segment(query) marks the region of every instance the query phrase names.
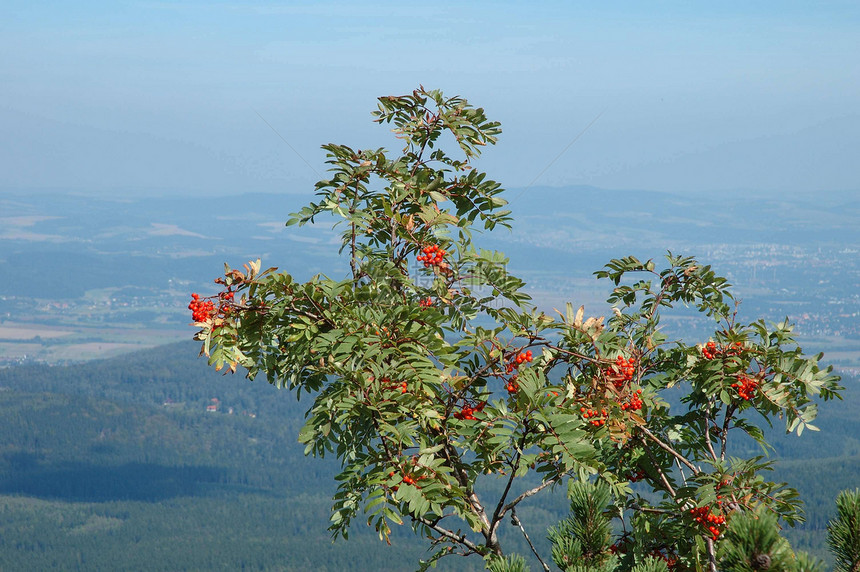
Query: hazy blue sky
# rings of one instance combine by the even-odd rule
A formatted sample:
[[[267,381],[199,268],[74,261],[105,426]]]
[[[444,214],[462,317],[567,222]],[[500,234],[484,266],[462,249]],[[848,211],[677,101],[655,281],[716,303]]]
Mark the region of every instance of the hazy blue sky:
[[[591,120],[605,113],[535,184],[542,185],[588,184],[605,187],[704,192],[722,190],[783,191],[860,190],[860,2],[663,2],[470,2],[398,3],[344,2],[5,2],[0,3],[0,190],[49,188],[117,192],[182,192],[307,191],[318,177],[256,114],[262,115],[319,173],[324,169],[320,144],[333,141],[352,145],[398,147],[387,131],[369,120],[377,96],[409,92],[420,83],[463,95],[502,122],[504,132],[497,147],[489,150],[480,165],[507,187],[527,186]]]

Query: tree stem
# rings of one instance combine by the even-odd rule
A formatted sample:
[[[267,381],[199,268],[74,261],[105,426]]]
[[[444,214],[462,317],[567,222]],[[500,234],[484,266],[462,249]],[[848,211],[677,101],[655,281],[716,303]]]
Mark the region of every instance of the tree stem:
[[[540,563],[545,571],[546,572],[550,572],[550,568],[548,566],[540,556],[517,516],[514,507],[511,510],[511,517],[513,524],[519,527],[522,533],[533,553]]]

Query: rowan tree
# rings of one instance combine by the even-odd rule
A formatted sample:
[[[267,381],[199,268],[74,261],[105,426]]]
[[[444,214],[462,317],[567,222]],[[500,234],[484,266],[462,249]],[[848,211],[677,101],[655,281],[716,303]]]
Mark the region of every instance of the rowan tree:
[[[300,439],[309,455],[335,454],[342,464],[330,522],[333,535],[346,537],[353,520],[364,516],[386,541],[392,526],[407,522],[436,549],[425,566],[448,554],[479,555],[495,570],[516,570],[526,564],[504,547],[498,531],[509,522],[522,534],[543,569],[582,570],[716,570],[729,527],[743,515],[772,514],[773,530],[801,519],[796,491],[766,479],[769,459],[732,457],[732,442],[743,434],[767,447],[760,425],[781,417],[789,432],[813,428],[818,402],[839,396],[838,378],[796,346],[790,323],[741,322],[727,280],[692,257],[668,254],[664,263],[628,257],[612,260],[595,276],[612,283],[607,316],[590,316],[572,304],[553,315],[537,309],[501,253],[478,248],[477,235],[512,223],[501,186],[471,165],[484,147],[495,143],[501,127],[464,99],[420,88],[408,95],[379,98],[374,121],[391,126],[404,147],[400,153],[327,144],[330,177],[316,184],[316,200],[291,217],[287,225],[335,222],[350,272],[341,279],[318,275],[300,284],[288,273],[253,261],[218,278],[220,293],[191,301],[203,353],[217,369],[238,370],[313,399]],[[541,554],[531,539],[544,533],[518,518],[520,505],[556,486],[568,486],[572,515],[549,531],[552,553]],[[709,339],[684,340],[668,334],[662,324],[664,314],[691,307],[713,326]],[[502,487],[481,489],[481,478],[501,478]],[[789,548],[778,557],[797,563]]]

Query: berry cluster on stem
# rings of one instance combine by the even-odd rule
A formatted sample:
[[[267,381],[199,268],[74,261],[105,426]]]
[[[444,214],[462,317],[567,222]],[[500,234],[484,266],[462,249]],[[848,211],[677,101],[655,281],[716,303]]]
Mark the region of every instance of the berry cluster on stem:
[[[197,293],[192,293],[192,299],[187,308],[192,311],[192,320],[197,323],[207,321],[216,314],[214,303],[210,300],[201,300]]]
[[[398,466],[398,470],[402,472],[402,482],[408,485],[411,485],[418,489],[422,488],[417,484],[417,482],[426,478],[426,476],[418,476],[416,477],[414,473],[409,472]],[[396,492],[400,489],[398,485],[395,485],[391,487],[392,492]],[[388,473],[389,478],[393,477],[397,473],[393,470]],[[414,459],[412,465],[416,464]]]
[[[735,389],[741,398],[748,401],[754,396],[759,384],[756,380],[744,375],[738,375],[738,382],[731,384],[731,387]]]
[[[629,383],[634,377],[636,369],[636,362],[635,358],[625,358],[619,355],[616,360],[614,365],[605,369],[605,374],[613,383],[617,389],[622,389],[626,383]]]
[[[533,358],[532,350],[528,350],[528,351],[518,354],[513,361],[507,364],[506,368],[506,372],[510,373],[524,363],[532,362]]]
[[[641,399],[642,391],[643,390],[639,389],[630,396],[627,401],[621,404],[621,409],[625,411],[630,410],[632,411],[639,410],[642,408],[643,403]]]
[[[605,409],[600,410],[588,409],[584,407],[580,407],[580,411],[585,419],[589,420],[589,423],[595,427],[599,427],[605,425],[607,413]]]
[[[738,355],[740,352],[743,346],[742,342],[738,341],[733,344],[734,345],[721,347],[717,346],[715,342],[711,341],[702,346],[701,351],[703,357],[708,360],[716,359],[719,356],[724,356],[728,357]]]
[[[474,413],[482,411],[486,405],[486,402],[480,402],[474,406],[468,405],[464,406],[460,411],[454,413],[453,415],[456,419],[465,420],[476,420]]]
[[[444,256],[448,253],[436,245],[428,245],[421,250],[423,254],[419,254],[416,258],[418,262],[423,262],[424,267],[427,268],[434,266],[444,271],[449,268],[448,264],[444,261]]]
[[[677,558],[675,556],[658,551],[652,551],[650,554],[652,557],[660,559],[664,561],[669,569],[673,569],[677,566],[678,562]]]
[[[722,528],[726,522],[726,517],[722,515],[711,514],[711,507],[705,506],[692,508],[689,512],[693,516],[694,520],[704,526],[711,534],[713,540],[717,540],[722,532]]]
[[[400,389],[401,393],[407,393],[407,382],[398,382],[390,380],[387,376],[380,379],[382,387],[389,390]]]
[[[664,561],[670,570],[674,569],[678,564],[677,555],[673,554],[669,548],[663,548],[651,550],[648,555],[654,558]],[[627,554],[632,546],[631,538],[624,536],[609,547],[610,554]]]

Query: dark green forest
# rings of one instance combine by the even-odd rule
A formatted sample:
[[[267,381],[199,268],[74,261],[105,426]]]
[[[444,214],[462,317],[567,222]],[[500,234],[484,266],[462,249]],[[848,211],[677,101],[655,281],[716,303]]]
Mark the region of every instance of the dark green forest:
[[[196,343],[181,343],[114,359],[73,366],[23,366],[0,370],[0,417],[4,426],[0,446],[0,570],[310,570],[413,570],[418,559],[428,556],[425,545],[414,537],[407,525],[393,535],[391,547],[379,541],[373,529],[357,527],[348,542],[333,543],[327,530],[335,470],[334,460],[306,458],[297,436],[306,403],[263,382],[217,374],[196,357]],[[552,510],[531,509],[546,527],[562,516],[563,502]],[[479,560],[449,559],[440,569],[484,569]],[[215,403],[217,411],[206,411]]]
[[[418,559],[428,555],[421,540],[415,540],[407,524],[393,534],[391,547],[378,540],[371,528],[356,526],[349,539],[332,544],[327,527],[336,469],[333,460],[306,458],[296,438],[308,403],[263,382],[215,373],[196,357],[197,345],[189,341],[112,359],[73,366],[22,366],[0,370],[0,417],[3,429],[0,441],[0,570],[413,570]],[[826,525],[834,510],[833,502],[839,490],[860,486],[860,401],[856,379],[845,378],[845,401],[825,404],[817,424],[822,430],[788,437],[781,426],[770,430],[771,456],[777,460],[776,477],[797,487],[806,503],[806,523],[787,533],[794,546],[826,558]],[[537,531],[565,515],[566,503],[560,490],[555,496],[536,498],[522,513]],[[483,569],[479,560],[447,559],[439,569]]]

